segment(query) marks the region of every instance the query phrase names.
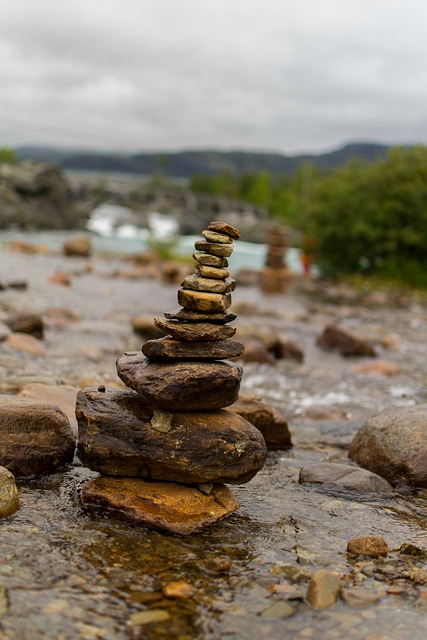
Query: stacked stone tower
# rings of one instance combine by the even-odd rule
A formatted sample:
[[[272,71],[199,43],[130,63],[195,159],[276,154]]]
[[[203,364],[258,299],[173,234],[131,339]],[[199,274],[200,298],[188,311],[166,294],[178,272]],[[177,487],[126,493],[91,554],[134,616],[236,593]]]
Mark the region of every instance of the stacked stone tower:
[[[261,270],[260,277],[260,286],[265,292],[278,293],[285,291],[289,285],[290,275],[285,262],[285,254],[287,247],[287,232],[286,227],[275,225],[268,229],[266,240],[267,244],[267,253],[265,263],[265,267]]]
[[[82,501],[89,508],[107,508],[138,521],[176,532],[185,533],[198,530],[238,508],[233,495],[223,483],[241,483],[249,481],[264,464],[266,455],[265,442],[260,432],[241,416],[226,410],[238,397],[243,368],[227,359],[243,354],[243,345],[232,339],[236,330],[230,324],[237,316],[228,311],[235,284],[228,271],[228,258],[233,250],[233,240],[239,237],[238,231],[226,223],[213,221],[202,233],[204,239],[195,243],[195,273],[184,279],[178,292],[179,308],[153,321],[166,337],[147,341],[140,352],[127,352],[116,361],[118,374],[130,390],[83,389],[79,392],[76,413],[79,423],[78,455],[87,466],[104,475],[82,487]]]

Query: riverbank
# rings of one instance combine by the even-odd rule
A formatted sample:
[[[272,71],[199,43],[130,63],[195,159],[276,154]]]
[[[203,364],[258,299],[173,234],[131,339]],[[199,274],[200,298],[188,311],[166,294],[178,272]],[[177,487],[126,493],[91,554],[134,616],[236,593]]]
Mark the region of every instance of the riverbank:
[[[266,466],[249,484],[233,488],[242,509],[199,535],[179,537],[139,528],[113,518],[95,517],[82,511],[77,495],[82,482],[93,474],[78,463],[51,476],[19,482],[21,510],[0,522],[0,602],[2,633],[5,640],[104,638],[108,640],[182,638],[242,640],[296,638],[402,639],[422,640],[426,633],[426,585],[411,574],[411,562],[398,551],[406,540],[424,549],[427,543],[426,523],[427,501],[425,491],[395,491],[388,497],[298,482],[301,469],[315,463],[348,463],[347,452],[354,435],[366,419],[390,408],[408,407],[426,402],[427,308],[416,298],[394,307],[387,298],[372,295],[368,307],[334,289],[303,294],[296,279],[285,294],[265,295],[257,287],[240,284],[232,295],[237,327],[273,333],[300,346],[305,361],[283,358],[270,363],[245,363],[242,390],[256,393],[288,419],[294,447],[287,451],[270,452]],[[138,315],[157,316],[176,305],[177,284],[166,284],[158,278],[128,277],[119,258],[66,258],[59,253],[27,255],[2,248],[0,274],[2,280],[25,279],[28,289],[0,291],[0,312],[34,311],[45,318],[44,354],[36,356],[0,344],[0,393],[16,394],[27,382],[78,387],[93,384],[120,385],[115,372],[115,358],[127,349],[140,349],[142,338],[133,333],[131,319]],[[337,573],[346,588],[360,587],[379,596],[374,602],[355,606],[340,597],[334,606],[318,612],[306,604],[307,581],[319,568]],[[336,352],[325,352],[315,345],[319,334],[332,322],[373,344],[378,358],[344,358]],[[349,557],[346,552],[349,539],[370,534],[382,535],[390,547],[387,558],[365,561]],[[165,596],[165,587],[179,580],[193,586],[192,596],[181,599]],[[167,614],[167,621],[139,626],[137,613],[160,610]],[[67,286],[51,277],[61,272],[70,276]],[[279,602],[283,605],[280,613],[268,611]],[[426,562],[414,562],[417,569],[426,571]]]

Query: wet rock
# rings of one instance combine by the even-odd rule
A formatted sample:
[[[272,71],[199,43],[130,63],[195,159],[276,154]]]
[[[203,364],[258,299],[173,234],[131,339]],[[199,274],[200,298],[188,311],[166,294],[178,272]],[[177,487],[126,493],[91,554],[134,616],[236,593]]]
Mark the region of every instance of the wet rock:
[[[387,411],[366,421],[364,425],[359,429],[350,446],[349,457],[361,466],[387,479],[393,486],[400,485],[407,485],[417,487],[427,487],[427,404]]]
[[[17,511],[19,507],[19,502],[18,493],[13,474],[7,469],[0,465],[0,519],[11,515]]]
[[[224,313],[231,304],[231,294],[220,294],[198,291],[179,289],[177,297],[178,299],[178,303],[186,309],[210,313]]]
[[[294,608],[288,603],[283,601],[279,601],[265,609],[259,614],[261,618],[269,620],[278,620],[290,617],[294,614]]]
[[[46,349],[42,342],[36,338],[26,333],[12,333],[6,337],[4,341],[5,346],[16,351],[22,352],[34,356],[42,356],[46,355]]]
[[[370,536],[366,536],[354,538],[347,543],[347,551],[350,555],[376,558],[388,556],[388,546],[384,539],[376,535],[372,535]]]
[[[44,335],[44,322],[42,316],[39,314],[19,314],[6,317],[4,320],[5,324],[10,328],[12,332],[23,333],[31,335],[38,339],[43,339]]]
[[[7,324],[0,320],[0,342],[5,340],[6,337],[11,334],[11,330]]]
[[[307,603],[314,609],[319,610],[325,609],[331,607],[336,603],[341,587],[341,582],[339,577],[335,574],[326,570],[320,569],[313,574],[308,585],[306,596]]]
[[[383,595],[380,591],[373,591],[359,587],[351,587],[349,588],[342,589],[340,596],[344,602],[351,607],[356,608],[363,608],[371,605],[382,599]]]
[[[92,256],[92,245],[90,237],[86,235],[80,235],[80,234],[69,238],[63,245],[63,252],[65,256],[74,257],[84,257],[86,258]]]
[[[216,485],[208,496],[203,494],[196,488],[179,484],[163,482],[150,482],[139,479],[127,478],[114,478],[102,476],[83,485],[81,493],[81,499],[84,506],[102,513],[109,512],[115,515],[124,517],[138,524],[148,525],[177,534],[186,535],[196,532],[207,526],[216,522],[239,508],[239,506],[230,490],[223,485]]]
[[[307,465],[301,469],[299,477],[299,482],[303,484],[308,483],[333,486],[343,489],[354,491],[361,493],[376,493],[385,494],[393,491],[393,487],[383,478],[369,471],[345,464],[333,463],[324,463]]]
[[[132,328],[134,332],[143,336],[148,339],[151,338],[158,338],[163,337],[164,333],[161,329],[154,325],[152,316],[145,314],[141,314],[131,319]]]
[[[77,437],[77,421],[75,415],[75,405],[78,388],[70,385],[52,385],[37,383],[30,383],[22,386],[17,395],[18,397],[29,398],[41,402],[53,405],[60,408],[64,412],[68,419],[74,436]]]
[[[175,581],[168,584],[163,587],[162,590],[164,597],[174,599],[187,599],[194,595],[195,590],[193,586],[183,580],[178,580],[180,581]]]
[[[359,374],[367,375],[372,376],[395,376],[400,374],[401,370],[397,364],[393,363],[389,363],[382,361],[376,361],[359,365],[354,368],[354,371]]]
[[[268,449],[289,449],[292,445],[290,432],[286,419],[275,409],[255,396],[241,393],[237,401],[227,409],[230,411],[236,413],[252,424],[261,431],[266,443]]]
[[[117,371],[119,376],[127,386],[135,390],[148,405],[169,411],[185,411],[212,410],[222,408],[230,405],[237,400],[242,374],[242,368],[230,362],[177,362],[172,364],[166,363],[150,362],[142,353],[133,352],[122,356],[117,361]]]
[[[154,321],[155,326],[166,335],[170,335],[174,339],[193,342],[194,341],[208,341],[225,340],[233,337],[236,332],[236,328],[231,326],[214,324],[206,322],[193,323],[172,321],[167,321],[160,318],[155,318]]]
[[[423,562],[427,561],[427,544],[421,545],[423,544],[417,544],[410,541],[406,541],[400,546],[399,551],[403,555],[412,557],[418,561]]]
[[[235,320],[237,316],[234,312],[228,311],[221,313],[209,313],[187,309],[178,306],[177,308],[164,314],[165,318],[175,320],[182,322],[199,323],[207,321],[210,323],[226,324]]]
[[[204,360],[207,361],[240,357],[244,351],[244,345],[239,342],[230,340],[212,341],[184,341],[167,338],[161,338],[161,339],[146,341],[142,347],[143,354],[152,361],[176,359],[182,359],[187,361],[198,360]]]
[[[128,624],[132,626],[142,626],[148,624],[165,622],[170,619],[170,613],[163,609],[153,609],[141,611],[134,613],[129,617]]]
[[[343,330],[339,327],[335,325],[328,325],[320,336],[316,339],[316,345],[320,348],[326,351],[333,350],[337,350],[342,356],[346,357],[359,356],[376,357],[376,353],[372,346],[360,339]]]
[[[17,477],[29,476],[39,474],[52,473],[65,464],[72,461],[75,448],[75,440],[67,417],[60,409],[51,405],[24,398],[5,396],[0,396],[0,464],[6,467]]]
[[[242,362],[249,363],[269,364],[274,365],[275,363],[275,358],[267,349],[261,341],[256,338],[244,338],[239,339],[244,346],[244,352],[239,358]]]
[[[266,456],[266,446],[261,433],[242,417],[225,410],[210,412],[180,412],[168,413],[151,409],[144,405],[136,393],[129,391],[83,389],[78,394],[76,408],[79,430],[78,457],[91,469],[110,475],[132,476],[159,480],[192,483],[224,482],[231,483],[248,482],[264,464]]]

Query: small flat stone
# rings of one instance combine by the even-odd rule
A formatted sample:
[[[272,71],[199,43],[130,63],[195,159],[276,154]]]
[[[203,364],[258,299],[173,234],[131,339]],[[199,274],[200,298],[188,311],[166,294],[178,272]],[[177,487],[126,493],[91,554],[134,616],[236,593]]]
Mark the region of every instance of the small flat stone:
[[[234,248],[232,244],[227,245],[223,244],[203,241],[196,241],[194,246],[197,251],[202,251],[211,255],[222,257],[227,257],[231,256]]]
[[[222,280],[202,277],[197,274],[193,274],[188,276],[181,282],[181,286],[185,289],[190,289],[190,290],[214,293],[229,293],[235,290],[236,286],[236,280],[229,278]]]
[[[223,244],[232,244],[233,241],[231,237],[226,234],[219,233],[215,231],[209,230],[203,230],[202,233],[203,236],[207,242],[211,242]]]
[[[180,289],[178,292],[178,303],[187,309],[198,311],[216,313],[224,313],[231,304],[231,294],[219,294]]]
[[[339,577],[335,574],[326,570],[320,569],[314,573],[310,580],[307,590],[306,597],[308,603],[313,609],[320,610],[328,608],[334,605],[337,600],[341,587],[341,582]]]
[[[229,277],[229,272],[227,269],[196,263],[196,266],[200,275],[201,276],[206,278],[219,279],[225,279]]]
[[[240,234],[239,231],[227,223],[220,221],[213,221],[208,225],[208,229],[216,232],[229,235],[232,238],[236,240],[240,238]]]
[[[176,359],[189,361],[198,360],[213,361],[239,357],[244,352],[244,345],[239,342],[230,340],[212,341],[197,341],[187,342],[166,337],[161,339],[146,341],[142,347],[142,353],[151,360],[156,361]]]
[[[176,320],[180,322],[197,323],[203,323],[203,322],[223,325],[233,321],[238,317],[235,313],[230,311],[222,313],[208,313],[191,310],[180,307],[176,307],[175,309],[164,313],[166,319]]]
[[[388,556],[388,546],[386,542],[382,537],[375,535],[367,536],[354,538],[349,541],[347,545],[347,552],[352,555],[357,556],[371,557],[375,558]]]
[[[384,594],[378,591],[374,591],[359,587],[351,587],[342,590],[341,595],[342,600],[348,605],[354,608],[362,608],[368,606],[377,602],[383,598]]]
[[[236,332],[236,328],[231,326],[202,322],[198,323],[190,322],[166,321],[160,318],[154,318],[154,324],[166,335],[170,335],[173,339],[191,342],[196,341],[210,341],[225,340],[234,336]]]
[[[346,464],[324,462],[305,466],[301,469],[299,477],[299,483],[310,483],[340,488],[360,493],[374,493],[382,494],[393,493],[393,486],[380,476],[364,469]]]
[[[221,408],[231,405],[237,400],[242,374],[242,368],[234,363],[221,361],[215,362],[180,362],[170,363],[150,362],[141,352],[134,355],[123,355],[117,361],[117,371],[119,376],[126,385],[136,391],[145,402],[150,406],[168,411],[207,411]]]
[[[221,257],[208,254],[201,252],[194,252],[193,255],[194,260],[198,263],[209,266],[221,267],[224,268],[228,266],[228,262],[227,258],[223,258]]]
[[[291,605],[286,602],[280,601],[282,602],[277,602],[265,609],[259,614],[261,618],[268,620],[278,620],[290,617],[294,614],[294,609]]]
[[[177,534],[186,535],[199,531],[237,510],[239,506],[231,491],[225,485],[217,484],[209,495],[202,494],[197,488],[167,482],[149,482],[141,479],[102,477],[102,476],[83,485],[81,493],[81,499],[84,506],[92,511],[103,513],[110,512],[116,516],[120,516],[137,524],[146,525]],[[139,618],[134,620],[134,624],[143,624],[153,620]],[[152,613],[145,611],[140,613]]]

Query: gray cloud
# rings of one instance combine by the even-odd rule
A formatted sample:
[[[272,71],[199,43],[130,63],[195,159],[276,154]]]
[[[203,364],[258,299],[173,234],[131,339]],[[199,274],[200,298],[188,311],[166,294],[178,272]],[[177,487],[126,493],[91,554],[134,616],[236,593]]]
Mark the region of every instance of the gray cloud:
[[[0,144],[39,143],[131,151],[212,147],[287,151],[320,150],[358,139],[398,143],[427,142],[425,107],[427,96],[427,71],[424,64],[427,52],[427,5],[421,0],[183,0],[78,0],[68,4],[51,0],[0,0],[0,82],[2,97],[0,108]]]

